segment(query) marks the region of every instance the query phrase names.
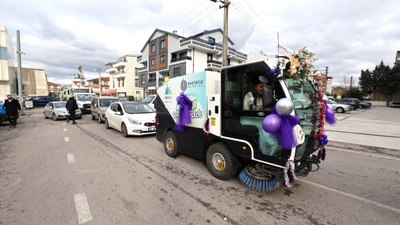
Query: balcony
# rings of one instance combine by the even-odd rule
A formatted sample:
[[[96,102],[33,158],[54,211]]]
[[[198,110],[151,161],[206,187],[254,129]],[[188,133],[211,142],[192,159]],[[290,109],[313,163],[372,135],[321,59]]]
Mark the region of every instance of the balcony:
[[[117,72],[113,74],[113,78],[115,79],[120,78],[125,78],[126,77],[126,73],[124,72]]]
[[[219,72],[220,71],[222,66],[222,62],[217,61],[213,60],[207,60],[207,70],[215,71]]]
[[[192,57],[188,56],[184,56],[182,57],[176,58],[172,58],[171,61],[171,63],[185,60],[192,60]]]
[[[114,64],[113,65],[114,68],[124,68],[127,64],[127,62],[121,61],[119,62],[118,62]]]
[[[117,72],[117,69],[115,68],[110,68],[105,71],[110,74],[115,74],[113,73]]]
[[[191,39],[187,40],[182,40],[180,44],[182,46],[180,47],[185,47],[185,46],[189,48],[193,48],[205,50],[206,52],[217,53],[217,52],[214,47],[215,46],[210,44],[206,41],[201,39]]]

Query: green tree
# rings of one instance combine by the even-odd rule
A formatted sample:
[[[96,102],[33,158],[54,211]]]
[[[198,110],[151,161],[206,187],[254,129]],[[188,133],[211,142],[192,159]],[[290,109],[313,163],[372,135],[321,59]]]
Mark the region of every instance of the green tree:
[[[362,100],[364,95],[363,94],[358,88],[352,88],[348,90],[344,93],[344,97],[353,98],[357,98],[361,100]]]
[[[365,95],[369,95],[372,94],[373,91],[376,90],[376,81],[375,83],[372,74],[372,72],[367,69],[366,71],[362,70],[361,69],[361,74],[359,80],[359,85],[363,94]]]

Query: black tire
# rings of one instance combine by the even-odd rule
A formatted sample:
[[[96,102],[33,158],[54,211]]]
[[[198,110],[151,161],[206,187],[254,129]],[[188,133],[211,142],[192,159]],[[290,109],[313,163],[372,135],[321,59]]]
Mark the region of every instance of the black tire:
[[[126,126],[124,123],[122,123],[121,128],[121,132],[123,137],[128,137],[129,136],[128,133]]]
[[[169,156],[173,158],[177,157],[180,154],[178,150],[178,144],[176,136],[174,132],[172,131],[168,131],[165,136],[163,142],[165,153]]]
[[[54,112],[52,115],[52,119],[55,121],[57,121],[57,118]]]
[[[342,107],[338,107],[337,109],[336,107],[336,112],[340,113],[344,113],[345,111]]]
[[[238,172],[239,164],[237,159],[225,144],[219,142],[211,145],[208,149],[206,155],[206,161],[208,169],[211,174],[217,178],[221,180],[227,180],[235,176]]]
[[[98,123],[102,124],[100,123],[102,123],[101,116],[99,114],[98,116],[97,120],[98,118]]]
[[[92,114],[92,120],[95,120],[96,119],[93,113]]]
[[[43,112],[44,118],[47,119],[48,119],[48,118],[45,112]]]
[[[105,118],[105,127],[106,129],[110,129],[110,128],[107,118]]]

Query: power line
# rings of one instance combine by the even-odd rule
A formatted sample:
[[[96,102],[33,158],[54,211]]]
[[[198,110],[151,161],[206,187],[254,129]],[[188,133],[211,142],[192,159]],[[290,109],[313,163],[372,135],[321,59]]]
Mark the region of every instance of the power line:
[[[191,21],[193,22],[186,22],[182,27],[181,25],[182,30],[185,30],[191,28],[195,23],[196,25],[198,21],[203,20],[211,15],[216,13],[218,10],[218,8],[215,8],[213,9],[206,14],[202,16],[197,18],[198,19]]]
[[[238,14],[252,27],[255,29],[256,33],[260,35],[260,36],[269,40],[275,44],[276,46],[273,47],[280,47],[284,49],[286,50],[284,51],[292,52],[292,50],[287,47],[281,40],[277,40],[279,41],[279,44],[275,38],[275,34],[270,27],[267,26],[265,22],[263,22],[262,18],[249,6],[247,2],[244,2],[251,11],[251,13],[249,13],[247,9],[241,5],[240,4],[238,0],[239,5],[238,3],[237,8],[235,4],[231,4],[233,5],[235,10],[237,10]],[[259,23],[257,25],[257,19],[255,23],[253,19],[250,15],[256,15],[257,18]],[[268,31],[265,31],[264,27],[268,27]],[[243,10],[244,12],[241,11]]]

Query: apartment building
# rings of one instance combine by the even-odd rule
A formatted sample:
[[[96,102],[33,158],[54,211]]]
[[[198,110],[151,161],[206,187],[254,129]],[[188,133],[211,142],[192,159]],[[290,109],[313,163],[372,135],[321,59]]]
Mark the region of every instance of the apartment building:
[[[109,82],[110,78],[108,77],[102,77],[99,79],[100,78],[96,78],[88,80],[85,82],[85,86],[90,87],[93,93],[99,95],[101,91],[102,95],[104,93],[108,93],[110,88]],[[100,80],[100,84],[99,86],[99,82]]]
[[[15,71],[10,68],[16,66],[15,56],[15,52],[7,30],[5,26],[0,25],[0,99],[3,100],[7,97],[5,96],[10,93],[17,96],[17,87],[16,85],[17,81],[17,77]]]
[[[17,96],[18,94],[18,86],[17,71],[15,56],[15,50],[9,37],[8,31],[4,25],[0,25],[0,99],[5,99],[7,94],[11,93],[12,95]],[[22,78],[22,95],[26,96],[31,94],[36,95],[48,95],[47,77],[44,70],[39,68],[22,68],[21,74]]]
[[[106,71],[110,77],[110,86],[109,93],[115,93],[116,96],[121,97],[128,97],[132,98],[136,100],[143,99],[144,95],[143,88],[139,86],[139,77],[138,72],[142,65],[138,61],[139,55],[126,55],[119,57],[117,61],[104,64],[109,67]]]
[[[223,34],[222,29],[216,29],[208,31],[204,31],[195,35],[188,37],[184,37],[177,34],[177,32],[171,32],[155,29],[141,50],[142,55],[138,61],[144,66],[139,69],[139,85],[145,89],[145,95],[155,94],[158,87],[162,86],[167,77],[175,77],[207,70],[218,71],[222,68]],[[228,65],[233,65],[245,62],[247,58],[247,55],[236,50],[231,47],[235,44],[229,39],[228,48]]]

